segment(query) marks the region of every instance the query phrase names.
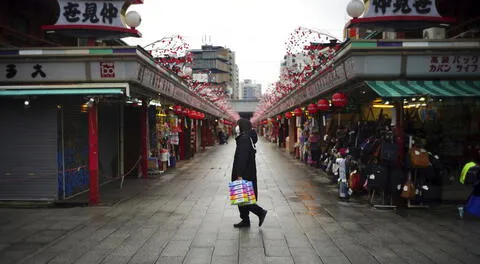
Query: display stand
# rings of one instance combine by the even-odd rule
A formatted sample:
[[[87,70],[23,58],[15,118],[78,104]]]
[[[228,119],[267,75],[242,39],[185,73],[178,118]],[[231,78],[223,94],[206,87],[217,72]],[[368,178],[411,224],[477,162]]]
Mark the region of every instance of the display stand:
[[[382,198],[383,204],[374,204],[373,201],[375,197],[375,190],[373,190],[371,195],[370,202],[370,203],[374,208],[379,209],[395,209],[398,207],[395,205],[393,205],[393,198],[394,197],[390,196],[390,204],[385,204],[385,192],[382,192]]]
[[[430,206],[426,205],[425,205],[421,203],[418,205],[412,205],[411,203],[411,199],[408,199],[407,202],[407,208],[427,208]],[[413,170],[414,178],[413,183],[415,184],[417,182],[418,170],[416,169]]]

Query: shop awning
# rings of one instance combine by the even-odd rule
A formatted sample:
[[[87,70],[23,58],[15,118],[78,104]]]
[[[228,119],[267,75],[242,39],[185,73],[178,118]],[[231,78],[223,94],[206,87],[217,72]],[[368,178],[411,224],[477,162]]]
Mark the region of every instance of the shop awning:
[[[442,97],[480,97],[480,81],[463,81],[456,80],[452,81],[368,81],[365,83],[379,95],[379,96],[387,98],[414,97],[419,96]]]
[[[124,95],[129,96],[129,85],[126,83],[111,83],[113,84],[105,83],[94,83],[90,84],[86,83],[85,84],[65,85],[35,85],[13,86],[0,86],[0,96],[18,96],[41,95]]]

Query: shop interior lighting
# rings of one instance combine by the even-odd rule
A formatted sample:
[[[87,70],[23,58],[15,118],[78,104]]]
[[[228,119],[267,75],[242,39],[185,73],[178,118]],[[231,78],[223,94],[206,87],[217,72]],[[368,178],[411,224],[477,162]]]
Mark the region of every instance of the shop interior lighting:
[[[412,104],[404,105],[404,107],[405,109],[414,108],[426,107],[428,105],[425,103],[415,103],[417,104]]]
[[[416,98],[412,98],[411,101],[415,102],[416,100]]]
[[[422,97],[418,100],[421,101],[422,101],[422,102],[426,100],[425,97]]]
[[[24,105],[25,107],[29,107],[30,106],[30,102],[28,99],[24,101]]]
[[[149,102],[149,106],[156,106],[161,107],[162,106],[160,102],[156,100],[152,100]]]
[[[372,107],[375,108],[394,108],[394,107],[393,105],[385,104],[373,104]]]
[[[388,101],[387,101],[383,104],[388,105],[391,103]]]

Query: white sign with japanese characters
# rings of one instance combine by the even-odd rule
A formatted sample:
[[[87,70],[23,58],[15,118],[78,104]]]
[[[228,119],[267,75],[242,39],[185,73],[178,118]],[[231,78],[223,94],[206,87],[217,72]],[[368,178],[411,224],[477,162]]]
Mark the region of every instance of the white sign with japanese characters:
[[[407,62],[407,74],[409,77],[432,76],[437,76],[441,77],[450,76],[448,77],[457,76],[461,77],[470,76],[480,76],[480,54],[472,55],[455,55],[451,56],[447,54],[441,54],[443,55],[419,56],[409,56]]]
[[[103,26],[114,27],[119,27],[126,28],[122,21],[121,14],[122,8],[125,4],[124,0],[103,1],[83,0],[58,0],[60,8],[60,14],[55,26],[62,25],[62,26],[69,25]]]
[[[381,17],[398,16],[414,16],[441,17],[438,12],[436,6],[436,0],[371,0],[366,3],[367,9],[363,18]]]
[[[67,62],[49,62],[39,61],[37,62],[34,61],[30,62],[25,62],[17,63],[13,62],[9,63],[0,63],[0,82],[34,82],[57,81],[73,81],[84,80],[86,75],[85,67],[85,63]]]

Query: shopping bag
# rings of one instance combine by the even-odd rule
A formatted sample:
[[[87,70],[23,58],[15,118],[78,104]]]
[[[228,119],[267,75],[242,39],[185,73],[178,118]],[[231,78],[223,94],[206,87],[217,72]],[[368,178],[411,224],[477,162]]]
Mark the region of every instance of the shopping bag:
[[[256,199],[254,191],[253,185],[252,181],[238,180],[229,183],[229,196],[231,204],[232,205],[238,205],[240,206],[245,205],[254,204],[256,203]]]

